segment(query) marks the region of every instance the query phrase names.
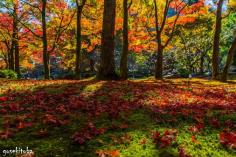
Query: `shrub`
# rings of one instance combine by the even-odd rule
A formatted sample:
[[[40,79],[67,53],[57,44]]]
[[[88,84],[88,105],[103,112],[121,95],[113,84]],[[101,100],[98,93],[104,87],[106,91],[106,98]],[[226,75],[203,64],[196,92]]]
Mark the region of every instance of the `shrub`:
[[[178,72],[181,77],[188,78],[189,74],[191,74],[191,72],[189,70],[181,68],[182,69],[178,69]]]
[[[15,71],[11,70],[0,70],[0,78],[14,79],[17,79],[18,77],[17,73]]]

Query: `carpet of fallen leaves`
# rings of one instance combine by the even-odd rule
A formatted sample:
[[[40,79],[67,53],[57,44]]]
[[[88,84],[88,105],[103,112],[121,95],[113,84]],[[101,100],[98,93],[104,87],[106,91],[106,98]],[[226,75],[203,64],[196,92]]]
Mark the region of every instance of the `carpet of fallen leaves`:
[[[186,79],[168,79],[162,81],[148,80],[126,81],[106,81],[86,80],[80,81],[62,80],[42,81],[24,80],[20,81],[0,80],[0,140],[7,142],[14,139],[19,135],[26,134],[32,137],[26,140],[42,139],[46,139],[50,137],[55,137],[55,128],[64,134],[70,140],[70,145],[82,146],[96,137],[119,129],[124,130],[136,127],[126,120],[133,111],[138,110],[143,110],[148,111],[152,120],[157,124],[176,124],[181,121],[189,121],[188,131],[192,134],[191,139],[192,143],[199,143],[197,136],[205,131],[206,126],[219,131],[218,138],[218,142],[225,151],[232,150],[235,154],[236,144],[236,118],[231,118],[236,116],[236,83],[222,83],[199,79],[188,80]],[[164,131],[154,130],[150,130],[150,138],[158,150],[167,147],[172,147],[178,137],[179,127],[173,127]],[[120,156],[120,150],[95,150],[94,154],[101,157],[110,156]],[[177,145],[180,157],[185,157],[190,156],[191,152],[186,152],[183,146]],[[99,119],[105,119],[110,121],[110,123],[98,124],[95,122]],[[123,141],[128,141],[133,139],[129,135],[125,134]],[[140,145],[145,145],[148,141],[145,139],[140,139]],[[112,123],[117,119],[121,119],[120,123]],[[220,118],[228,115],[235,115],[228,118]],[[4,147],[3,143],[0,143],[0,147]]]

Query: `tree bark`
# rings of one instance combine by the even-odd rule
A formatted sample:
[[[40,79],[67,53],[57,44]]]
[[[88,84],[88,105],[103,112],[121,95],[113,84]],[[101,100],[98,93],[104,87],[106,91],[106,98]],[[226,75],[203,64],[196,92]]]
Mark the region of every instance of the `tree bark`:
[[[91,72],[95,72],[95,67],[94,69],[95,61],[93,59],[89,59],[90,70]]]
[[[76,43],[76,60],[75,75],[76,79],[80,79],[81,77],[81,20],[83,8],[85,4],[86,0],[83,0],[81,3],[83,4],[78,4],[80,3],[76,0],[77,10],[77,28]]]
[[[7,53],[5,57],[6,67],[6,69],[10,69],[9,65],[10,65],[9,61],[10,63],[9,59],[10,61],[10,49],[9,44],[5,39],[4,43],[7,49]]]
[[[155,70],[155,78],[158,79],[162,79],[163,77],[163,48],[162,46],[158,41],[158,45],[157,56]]]
[[[42,27],[43,35],[42,39],[43,45],[43,55],[44,71],[44,75],[45,79],[49,79],[50,77],[49,62],[48,47],[47,36],[47,32],[46,28],[47,30],[46,21],[46,10],[47,0],[42,0]]]
[[[156,0],[154,0],[155,15],[155,19],[156,35],[156,39],[158,48],[157,49],[157,55],[155,67],[155,78],[158,79],[162,79],[163,69],[163,47],[161,41],[162,43],[161,36],[162,30],[159,30],[158,14],[157,5]],[[164,18],[166,18],[165,16]],[[164,19],[163,21],[165,21]]]
[[[123,0],[123,10],[124,8],[123,15],[123,45],[121,58],[120,65],[120,73],[121,79],[126,80],[128,77],[128,67],[127,67],[128,49],[129,45],[128,40],[128,0]]]
[[[233,60],[234,55],[236,52],[236,36],[235,38],[228,53],[227,60],[223,71],[221,81],[226,82],[227,80],[228,72],[231,64]]]
[[[6,65],[5,68],[8,69],[9,69],[8,57],[8,53],[4,59]]]
[[[12,37],[12,42],[11,47],[9,52],[9,56],[8,60],[9,64],[9,69],[11,70],[15,70],[14,67],[14,40]]]
[[[219,66],[218,68],[219,63],[219,59],[220,45],[220,38],[222,23],[222,9],[224,0],[219,0],[218,3],[217,7],[216,20],[215,26],[214,41],[213,47],[212,64],[212,79],[218,79],[219,71]]]
[[[15,60],[15,70],[19,77],[20,75],[20,70],[19,55],[19,38],[18,31],[19,33],[18,24],[18,2],[16,2],[15,4],[14,2],[14,7],[13,22],[13,38],[14,42],[13,46],[14,44]]]
[[[76,44],[77,42],[76,47],[76,62],[75,75],[76,79],[80,79],[81,75],[80,77],[81,73],[81,18],[82,10],[79,6],[79,8],[77,8],[77,29]]]
[[[103,18],[102,37],[102,49],[100,59],[100,66],[97,78],[103,80],[114,80],[118,79],[118,76],[115,71],[115,61],[114,56],[115,44],[114,37],[115,27],[116,7],[116,0],[104,0],[104,9]]]
[[[204,58],[205,56],[203,52],[201,52],[200,63],[200,74],[203,75],[204,73]]]
[[[19,48],[18,35],[18,31],[16,35],[15,51],[15,70],[19,77],[21,75],[20,72],[20,68],[19,53]]]
[[[11,61],[10,63],[11,54],[10,56],[11,51],[8,47],[8,49],[7,53],[8,51],[7,56],[7,69],[10,69],[10,67]]]

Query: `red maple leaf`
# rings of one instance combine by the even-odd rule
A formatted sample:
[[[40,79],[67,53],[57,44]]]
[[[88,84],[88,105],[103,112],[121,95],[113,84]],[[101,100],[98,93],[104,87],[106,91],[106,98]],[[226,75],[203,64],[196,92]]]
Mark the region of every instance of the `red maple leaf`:
[[[159,132],[153,132],[152,137],[153,140],[155,144],[158,144],[156,145],[160,146],[160,148],[164,148],[171,145],[173,142],[174,141],[176,140],[177,130],[166,130],[162,136]]]
[[[23,122],[19,122],[18,126],[17,124],[17,129],[21,129],[25,128],[25,127]]]
[[[8,100],[8,98],[6,97],[0,97],[0,102],[4,102]]]
[[[226,120],[224,124],[229,128],[232,128],[234,125],[234,123],[230,120]]]
[[[8,111],[4,109],[0,109],[0,114],[6,114],[7,112]]]
[[[201,131],[204,127],[204,124],[202,123],[198,123],[200,124],[197,124],[193,126],[190,127],[189,130],[190,131],[193,133],[197,133]]]
[[[213,118],[209,120],[209,122],[211,125],[212,126],[215,128],[219,128],[220,127],[220,123],[218,119],[214,118]]]
[[[160,134],[161,136],[160,132],[153,132],[152,135],[153,142],[157,144],[160,138]]]
[[[187,154],[183,148],[179,148],[179,157],[191,157],[188,155]]]
[[[37,136],[35,137],[40,137],[41,138],[49,136],[48,135],[48,131],[45,129],[40,129],[35,135]]]
[[[13,133],[7,129],[6,131],[0,131],[0,139],[5,139],[5,140],[13,136]]]
[[[221,133],[220,134],[220,143],[225,146],[231,148],[236,149],[236,132],[223,132]]]

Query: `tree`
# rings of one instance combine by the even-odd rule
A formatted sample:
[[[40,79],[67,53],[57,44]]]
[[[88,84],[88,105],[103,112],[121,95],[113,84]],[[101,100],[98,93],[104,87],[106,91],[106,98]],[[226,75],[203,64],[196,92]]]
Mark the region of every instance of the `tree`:
[[[156,34],[157,48],[157,52],[156,50],[157,56],[155,70],[155,78],[158,79],[162,79],[163,71],[163,51],[172,39],[173,37],[177,22],[182,12],[187,5],[183,0],[179,1],[165,0],[164,3],[164,7],[163,12],[162,21],[160,22],[159,10],[160,6],[158,7],[156,0],[154,0],[154,10],[155,22]],[[162,34],[164,33],[164,29],[167,23],[168,13],[169,8],[171,8],[173,6],[176,12],[175,18],[173,22],[172,27],[169,29],[172,31],[170,31],[168,39],[163,43],[163,39]]]
[[[36,33],[36,30],[31,29],[27,24],[22,21],[19,21],[22,25],[28,29],[34,36],[42,40],[43,46],[43,57],[44,73],[44,77],[45,79],[49,79],[50,77],[49,61],[48,48],[47,31],[46,11],[47,5],[47,0],[41,0],[41,1],[37,3],[32,3],[30,0],[29,2],[26,0],[22,0],[22,4],[26,5],[30,7],[30,10],[35,17],[39,17],[38,16],[33,9],[36,9],[39,13],[40,11],[40,19],[42,35],[39,35],[39,33]],[[29,12],[28,13],[29,15]]]
[[[206,62],[205,61],[210,55],[212,49],[212,45],[213,41],[211,37],[213,32],[212,30],[213,20],[212,16],[206,15],[196,14],[197,18],[194,23],[189,23],[182,25],[178,25],[175,32],[175,37],[173,41],[172,39],[171,45],[174,45],[174,48],[170,47],[170,51],[174,53],[174,57],[177,61],[177,65],[175,67],[176,70],[180,73],[186,72],[186,76],[191,73],[197,74],[201,74],[202,75],[206,71],[206,67],[204,66]],[[207,11],[209,9],[207,8],[202,8]]]
[[[29,7],[26,7],[29,11],[26,13],[30,15],[30,21],[29,19],[28,23],[24,21],[20,21],[21,24],[33,35],[42,41],[43,53],[44,79],[49,79],[50,77],[50,56],[56,49],[61,37],[63,33],[69,26],[70,25],[75,14],[75,12],[70,16],[65,15],[66,10],[68,8],[67,13],[69,9],[67,4],[63,1],[54,1],[48,0],[34,1],[30,1],[22,0],[22,3]],[[48,16],[49,12],[51,16]],[[65,25],[65,21],[67,22]]]
[[[97,77],[99,79],[103,79],[107,80],[114,79],[118,79],[118,77],[115,71],[115,66],[114,53],[115,43],[114,39],[115,27],[116,7],[116,0],[104,0],[104,10],[103,17],[102,36],[102,49],[100,59],[100,66]]]
[[[234,55],[236,51],[236,37],[235,37],[230,49],[229,50],[227,57],[227,60],[222,74],[221,81],[225,82],[226,80],[227,82],[227,77],[230,66],[233,60]]]
[[[77,16],[77,28],[76,43],[76,59],[75,74],[77,79],[80,79],[80,75],[81,67],[80,68],[81,62],[81,19],[83,8],[86,2],[86,0],[82,0],[82,2],[81,2],[78,0],[76,0]]]
[[[212,79],[218,79],[219,71],[219,66],[218,68],[219,63],[219,59],[220,45],[220,38],[222,23],[222,9],[224,1],[225,0],[219,0],[217,4],[216,19],[215,26],[214,41],[213,46],[212,63]]]
[[[20,74],[20,55],[19,50],[20,52],[19,43],[19,29],[20,31],[19,24],[19,20],[25,16],[21,13],[20,15],[20,11],[22,10],[20,6],[20,2],[17,0],[13,0],[15,1],[9,1],[1,2],[0,5],[1,6],[7,10],[5,11],[11,19],[12,22],[7,24],[9,25],[6,27],[12,27],[10,31],[7,33],[10,33],[11,41],[12,42],[8,43],[8,47],[10,47],[8,57],[8,68],[16,71],[19,76]]]
[[[14,1],[13,8],[13,34],[12,39],[13,37],[12,45],[13,47],[12,48],[14,51],[14,56],[15,54],[14,59],[15,57],[14,69],[20,77],[20,68],[19,51],[19,26],[18,26],[19,24],[18,17],[19,19],[18,14],[19,3],[18,1]]]
[[[9,14],[5,13],[1,13],[0,16],[0,33],[1,45],[2,55],[6,65],[7,70],[8,69],[10,69],[10,65],[13,61],[12,59],[13,54],[10,53],[14,52],[12,50],[12,18]],[[12,69],[12,65],[11,65],[11,69]]]
[[[132,1],[128,7],[128,0],[123,0],[123,45],[121,58],[120,65],[120,74],[121,78],[125,80],[126,79],[128,78],[128,72],[127,61],[129,48],[128,29],[128,11],[132,3]]]
[[[232,34],[234,36],[229,36],[230,40],[230,44],[232,40],[232,43],[229,50],[228,49],[228,53],[225,65],[222,73],[221,80],[221,81],[226,82],[228,77],[228,73],[231,65],[233,62],[235,56],[236,50],[236,39],[235,32],[236,30],[234,26],[235,22],[235,18],[236,14],[235,15],[236,9],[236,2],[234,1],[229,1],[228,9],[229,11],[227,12],[232,13],[232,12],[234,13],[230,15],[229,14],[228,19],[226,23],[225,22],[226,26],[224,26],[225,30],[225,32]],[[228,45],[229,41],[226,41],[227,46],[228,48]],[[233,40],[230,39],[234,38],[233,39]],[[233,25],[228,25],[231,24]]]
[[[42,16],[41,14],[42,22],[42,30],[43,34],[42,38],[43,46],[43,55],[44,71],[44,75],[45,79],[49,79],[50,77],[49,61],[48,48],[47,33],[46,15],[46,12],[47,0],[42,0],[42,10],[41,12]]]

